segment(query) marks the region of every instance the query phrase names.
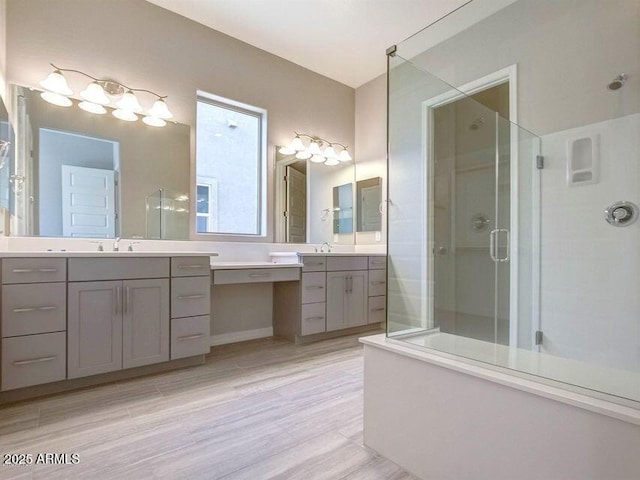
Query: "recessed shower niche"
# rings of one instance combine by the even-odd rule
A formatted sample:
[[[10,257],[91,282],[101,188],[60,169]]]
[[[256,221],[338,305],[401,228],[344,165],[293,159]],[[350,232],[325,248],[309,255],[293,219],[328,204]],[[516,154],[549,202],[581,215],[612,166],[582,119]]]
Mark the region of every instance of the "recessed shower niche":
[[[597,134],[592,136],[570,139],[567,143],[567,184],[570,186],[584,185],[597,183],[599,171],[598,138]]]

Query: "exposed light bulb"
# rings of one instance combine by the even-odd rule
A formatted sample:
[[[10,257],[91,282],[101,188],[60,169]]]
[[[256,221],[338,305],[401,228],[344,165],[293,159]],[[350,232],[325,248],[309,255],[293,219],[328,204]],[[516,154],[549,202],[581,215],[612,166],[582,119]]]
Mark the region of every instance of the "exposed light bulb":
[[[289,146],[283,146],[279,148],[278,152],[284,155],[292,155],[296,153],[296,150],[292,148]]]
[[[314,163],[324,163],[327,159],[323,156],[319,154],[316,154],[311,157],[310,161]]]
[[[86,89],[80,92],[80,96],[85,100],[94,104],[104,105],[108,105],[110,101],[105,92],[103,87],[97,82],[93,82],[86,87]]]
[[[117,102],[116,105],[120,110],[125,110],[131,112],[139,113],[143,111],[142,107],[139,103],[137,98],[133,91],[129,90],[123,95],[122,99]]]
[[[112,112],[113,116],[121,120],[132,122],[138,120],[138,116],[134,113],[128,110],[117,109]]]
[[[300,151],[294,156],[298,159],[305,160],[311,158],[312,156],[310,153],[305,150],[301,151]]]
[[[327,160],[323,163],[328,166],[334,166],[339,164],[340,163],[338,159],[334,158],[327,158]]]
[[[73,91],[69,87],[66,79],[60,70],[56,69],[56,70],[48,75],[45,80],[41,81],[40,84],[42,87],[51,92],[61,95],[72,95]]]
[[[155,117],[150,115],[144,117],[142,121],[146,124],[150,126],[157,127],[163,127],[166,125],[166,121],[160,118]]]
[[[306,149],[302,141],[299,136],[296,136],[292,142],[291,141],[290,147],[297,151],[301,151]]]
[[[338,156],[338,160],[342,162],[347,162],[352,160],[352,158],[346,148],[340,152]]]
[[[40,94],[41,98],[50,103],[59,106],[65,107],[69,107],[73,104],[71,100],[65,96],[54,92],[47,91]]]
[[[166,120],[174,117],[171,112],[170,112],[166,103],[163,99],[160,98],[155,101],[153,105],[149,111],[149,115],[157,118]]]
[[[310,143],[308,150],[312,155],[318,155],[322,153],[320,147],[320,146],[315,140]]]
[[[323,155],[328,158],[336,158],[336,153],[334,149],[330,144],[324,151]]]
[[[107,110],[101,105],[94,103],[86,101],[83,101],[78,104],[79,108],[90,113],[97,114],[106,114]]]

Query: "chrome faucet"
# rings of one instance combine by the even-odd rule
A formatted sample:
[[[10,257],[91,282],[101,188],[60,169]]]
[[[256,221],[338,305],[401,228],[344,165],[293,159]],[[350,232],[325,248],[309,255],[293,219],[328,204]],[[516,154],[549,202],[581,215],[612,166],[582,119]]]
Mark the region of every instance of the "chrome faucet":
[[[127,249],[129,252],[133,252],[134,251],[133,246],[137,244],[138,244],[142,243],[138,241],[133,241],[128,245],[128,249]]]
[[[325,253],[324,249],[325,245],[327,246],[327,250],[326,253],[330,253],[331,251],[331,246],[328,242],[324,242],[321,246],[320,248],[320,252],[323,253]]]
[[[100,241],[92,241],[89,243],[96,244],[97,244],[97,250],[100,252],[104,251],[104,247],[102,242]]]
[[[117,237],[114,239],[113,250],[115,252],[119,251],[119,245],[121,238],[119,237]]]

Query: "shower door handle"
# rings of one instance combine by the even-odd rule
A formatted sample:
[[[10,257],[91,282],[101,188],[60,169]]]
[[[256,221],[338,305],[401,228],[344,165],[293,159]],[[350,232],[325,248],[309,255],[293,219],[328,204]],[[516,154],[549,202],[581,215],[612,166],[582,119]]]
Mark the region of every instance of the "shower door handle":
[[[496,245],[495,239],[497,234],[498,230],[495,229],[490,231],[489,240],[490,240],[489,251],[490,256],[492,261],[497,263],[499,261],[496,255],[495,249]]]
[[[510,259],[510,231],[507,229],[495,229],[490,232],[490,247],[489,247],[491,259],[496,263],[501,262],[508,262]],[[500,233],[506,233],[506,253],[505,257],[498,257],[498,248],[497,235]]]

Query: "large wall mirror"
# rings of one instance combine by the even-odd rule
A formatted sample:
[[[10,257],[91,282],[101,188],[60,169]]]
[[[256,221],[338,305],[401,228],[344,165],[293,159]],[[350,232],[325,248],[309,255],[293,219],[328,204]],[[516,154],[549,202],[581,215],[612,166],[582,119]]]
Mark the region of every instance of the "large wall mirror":
[[[3,202],[6,191],[7,201],[15,212],[11,233],[15,235],[58,237],[112,238],[117,237],[160,239],[189,239],[190,126],[169,122],[162,129],[139,122],[126,122],[111,116],[109,107],[106,115],[96,115],[77,108],[76,101],[69,107],[61,107],[44,101],[37,90],[11,84],[9,92],[12,103],[12,117],[16,132],[16,152],[7,171],[18,172],[20,186],[15,179],[6,190],[4,179],[0,181]],[[0,180],[6,175],[3,168]]]
[[[355,199],[354,192],[355,167],[353,162],[343,163],[333,166],[298,159],[293,155],[282,155],[276,147],[276,178],[275,221],[275,242],[288,243],[302,243],[319,244],[326,242],[333,244],[353,244],[355,239],[354,210]]]

